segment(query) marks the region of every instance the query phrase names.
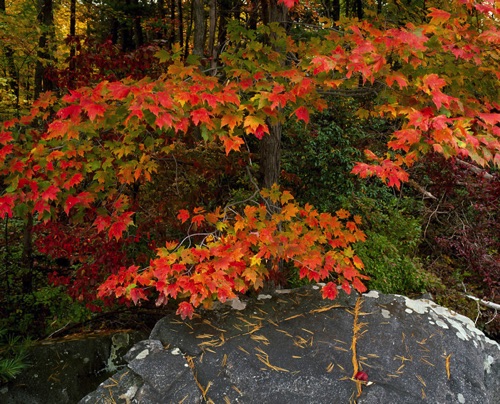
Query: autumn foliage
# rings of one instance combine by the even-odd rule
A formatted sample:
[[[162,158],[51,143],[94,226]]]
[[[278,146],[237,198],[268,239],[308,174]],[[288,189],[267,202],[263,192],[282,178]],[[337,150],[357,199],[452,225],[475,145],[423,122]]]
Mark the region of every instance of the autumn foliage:
[[[276,185],[273,189],[261,191],[261,204],[246,205],[240,213],[232,206],[206,213],[202,208],[180,211],[178,217],[181,222],[188,223],[191,230],[196,229],[179,242],[170,242],[158,250],[158,255],[145,269],[134,266],[121,268],[119,272],[110,276],[100,288],[99,296],[103,297],[111,295],[136,302],[153,294],[157,305],[165,304],[171,299],[189,299],[180,304],[177,313],[184,317],[190,317],[197,306],[211,307],[214,300],[224,301],[237,297],[237,293],[261,289],[270,271],[277,271],[282,263],[291,262],[299,271],[299,276],[316,282],[328,280],[332,274],[336,275],[342,287],[347,293],[351,292],[351,284],[359,293],[367,290],[360,280],[368,278],[359,272],[364,265],[351,248],[352,243],[365,240],[365,234],[357,227],[361,222],[361,217],[350,218],[348,211],[340,210],[333,216],[327,213],[319,213],[310,205],[302,207],[295,203],[291,194],[286,191],[281,193]],[[337,286],[330,281],[322,289],[323,297],[333,299],[337,296]]]
[[[136,184],[155,183],[161,160],[175,153],[178,143],[219,144],[227,155],[244,149],[250,138],[262,139],[270,134],[270,127],[294,118],[307,126],[314,112],[328,107],[322,95],[354,91],[373,92],[376,102],[358,110],[359,118],[380,117],[395,122],[395,130],[384,152],[366,150],[366,160],[356,165],[352,172],[362,177],[376,176],[395,188],[409,179],[407,169],[430,151],[449,157],[458,156],[480,165],[500,165],[500,103],[498,97],[499,10],[494,3],[460,0],[448,11],[429,8],[426,23],[387,27],[383,21],[344,20],[335,24],[326,20],[313,41],[292,38],[280,24],[260,25],[257,31],[233,24],[228,49],[221,56],[221,76],[205,74],[197,61],[183,59],[179,46],[157,52],[163,73],[156,78],[127,78],[117,81],[102,81],[94,86],[75,89],[61,97],[54,93],[45,93],[34,103],[30,115],[4,122],[0,132],[0,170],[5,188],[0,198],[0,217],[30,213],[46,224],[65,214],[74,224],[91,219],[95,233],[117,242],[134,223],[136,211],[131,195],[123,190]],[[359,292],[364,291],[361,261],[354,254],[350,244],[364,240],[360,218],[341,210],[335,214],[319,213],[311,206],[298,206],[288,192],[274,188],[262,191],[259,203],[236,208],[229,206],[208,213],[202,208],[179,211],[178,220],[190,226],[187,235],[179,241],[167,241],[147,266],[134,265],[113,269],[99,290],[99,297],[110,296],[135,302],[153,298],[159,306],[172,299],[180,299],[178,314],[191,317],[194,307],[209,306],[215,300],[225,301],[249,290],[258,289],[282,261],[299,268],[300,276],[314,281],[327,280],[322,295],[333,299],[337,292],[334,281],[350,292],[350,284]],[[282,0],[288,8],[298,2]]]

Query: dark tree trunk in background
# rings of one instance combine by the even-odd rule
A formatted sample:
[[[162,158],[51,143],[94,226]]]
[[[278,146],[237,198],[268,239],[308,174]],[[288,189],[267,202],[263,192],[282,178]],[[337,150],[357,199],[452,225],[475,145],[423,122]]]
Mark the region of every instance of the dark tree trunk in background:
[[[170,3],[170,24],[169,31],[168,48],[170,49],[173,45],[175,43],[176,35],[176,22],[175,24],[176,18],[175,12],[176,6],[176,0],[171,0]]]
[[[34,98],[37,99],[42,91],[49,91],[53,89],[53,82],[46,76],[47,68],[42,61],[49,61],[51,57],[49,49],[50,42],[53,37],[53,27],[54,23],[53,16],[53,4],[52,0],[38,0],[38,14],[37,18],[38,22],[42,28],[42,34],[40,35],[37,54],[38,58],[35,70],[35,77]]]
[[[204,55],[205,33],[205,21],[204,4],[203,0],[193,0],[192,4],[192,8],[194,27],[193,52],[194,55],[202,57]]]
[[[70,52],[69,68],[70,72],[70,78],[69,87],[73,87],[72,85],[74,77],[74,73],[76,68],[75,62],[76,50],[76,43],[74,42],[76,39],[76,0],[71,0],[70,7],[70,27],[69,36],[71,41]]]
[[[218,41],[217,50],[217,54],[220,54],[223,50],[223,48],[227,38],[227,27],[228,21],[231,16],[232,8],[231,9],[232,4],[232,0],[220,0],[218,13],[219,15],[218,34],[217,43]],[[238,19],[240,10],[238,5],[235,11],[235,19],[236,17],[236,13],[238,13]]]
[[[364,14],[363,11],[363,4],[362,0],[355,0],[356,12],[356,14],[357,18],[361,20],[362,19]]]
[[[217,14],[217,0],[210,0],[209,23],[208,49],[208,54],[211,59],[211,66],[215,68],[216,62],[216,56],[215,43],[216,39],[215,34],[216,36]]]
[[[27,222],[23,231],[23,241],[22,262],[23,266],[22,281],[22,288],[24,294],[29,294],[33,292],[33,248],[32,244],[33,238],[33,215],[30,213],[27,218]]]
[[[333,21],[338,21],[340,18],[340,0],[332,0],[332,13],[331,17]]]
[[[179,43],[181,48],[185,47],[184,46],[184,42],[183,23],[183,13],[182,0],[178,0],[178,11],[179,9],[178,18],[178,27]]]
[[[144,45],[144,36],[142,28],[142,17],[143,11],[140,4],[139,5],[139,0],[134,0],[134,6],[130,15],[133,21],[133,29],[135,48],[136,49]]]

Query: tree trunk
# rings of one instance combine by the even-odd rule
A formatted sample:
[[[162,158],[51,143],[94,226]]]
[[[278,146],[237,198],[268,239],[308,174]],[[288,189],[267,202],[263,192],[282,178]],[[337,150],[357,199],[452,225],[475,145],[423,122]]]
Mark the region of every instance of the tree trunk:
[[[167,31],[164,24],[165,24],[165,5],[164,0],[158,0],[157,8],[159,17],[162,22],[162,26],[163,28],[156,33],[156,39],[165,39],[167,34]]]
[[[363,11],[363,7],[362,0],[355,0],[356,12],[356,14],[357,18],[361,20],[362,19],[364,14]]]
[[[218,12],[219,16],[218,33],[217,37],[218,42],[217,49],[217,57],[223,49],[225,43],[227,38],[227,26],[228,20],[231,15],[231,7],[232,3],[231,0],[220,0],[220,3]],[[239,17],[240,9],[238,5],[237,7],[238,19]]]
[[[282,126],[279,122],[278,124],[268,124],[270,133],[262,138],[260,142],[260,162],[261,184],[262,188],[269,188],[274,184],[279,182],[280,173],[281,143]]]
[[[261,185],[265,188],[271,187],[274,183],[278,184],[281,170],[280,167],[282,123],[268,123],[270,133],[261,140],[260,147],[260,171]],[[277,0],[263,0],[262,5],[262,13],[263,23],[268,24],[274,22],[278,22],[285,27],[286,24],[287,10],[285,6],[281,4],[277,4]]]
[[[141,16],[143,12],[142,10],[139,12],[140,9],[139,0],[134,1],[135,8],[134,6],[135,13],[131,13],[131,17],[133,20],[133,29],[134,37],[135,49],[137,49],[143,45],[144,45],[144,38],[141,21],[142,21]]]
[[[184,45],[184,41],[183,24],[184,24],[183,19],[183,9],[182,0],[178,0],[178,5],[179,13],[178,22],[179,26],[178,27],[179,38],[179,42],[181,49]]]
[[[215,44],[216,38],[215,39],[217,20],[217,0],[210,0],[209,23],[210,21],[209,28],[208,50],[208,54],[211,59],[211,67],[214,68],[216,67],[217,52],[215,48]]]
[[[194,55],[198,56],[203,57],[204,53],[205,33],[205,15],[204,11],[203,0],[193,0],[192,5],[192,9],[194,25],[193,53]]]
[[[23,233],[23,240],[22,263],[23,268],[22,277],[22,286],[23,294],[31,294],[33,291],[33,249],[32,245],[33,221],[33,216],[30,212],[28,215],[26,224]]]
[[[333,4],[332,5],[332,15],[331,17],[333,21],[339,21],[340,19],[340,0],[332,0]]]
[[[76,42],[75,44],[76,38],[76,0],[71,0],[70,7],[70,25],[69,36],[71,41],[70,44],[70,56],[69,65],[70,77],[68,85],[73,89],[74,75],[76,68],[75,60],[76,52]]]
[[[40,35],[37,54],[38,58],[35,69],[35,77],[34,98],[37,99],[42,91],[49,91],[53,89],[53,82],[46,76],[47,68],[42,61],[49,61],[51,58],[49,47],[50,41],[53,37],[54,20],[53,19],[53,4],[52,0],[38,0],[38,14],[37,18],[38,22],[42,27],[42,34]]]
[[[176,18],[175,14],[176,4],[176,0],[171,0],[170,3],[170,21],[169,34],[167,47],[171,50],[171,48],[175,42],[176,34],[176,28],[175,24]]]

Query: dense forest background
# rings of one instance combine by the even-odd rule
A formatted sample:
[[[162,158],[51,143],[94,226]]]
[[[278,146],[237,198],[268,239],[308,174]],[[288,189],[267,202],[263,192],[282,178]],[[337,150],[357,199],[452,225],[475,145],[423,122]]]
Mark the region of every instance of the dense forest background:
[[[491,336],[498,338],[500,323],[495,311],[469,298],[467,294],[499,304],[500,262],[500,177],[498,168],[487,162],[482,166],[462,156],[444,155],[437,149],[427,153],[407,170],[411,178],[398,186],[389,186],[377,177],[361,178],[351,173],[357,162],[365,160],[364,149],[383,152],[395,132],[401,128],[401,118],[372,113],[385,97],[383,81],[366,81],[354,74],[349,87],[321,92],[322,102],[307,111],[280,105],[286,117],[295,111],[299,120],[260,121],[268,129],[259,136],[244,136],[240,145],[209,140],[201,125],[190,125],[180,136],[173,132],[165,146],[169,152],[152,156],[151,181],[143,181],[142,174],[127,166],[126,156],[137,152],[112,149],[115,156],[123,159],[119,174],[132,179],[109,184],[104,178],[108,201],[96,203],[93,211],[51,207],[36,213],[25,204],[17,204],[12,215],[4,215],[0,223],[0,337],[11,342],[19,336],[41,338],[117,309],[116,302],[97,298],[98,288],[118,267],[146,266],[166,240],[181,239],[189,230],[179,219],[179,209],[210,211],[220,206],[234,206],[254,198],[256,189],[271,187],[275,182],[295,196],[297,203],[314,205],[320,212],[348,212],[361,218],[367,241],[354,243],[354,250],[364,264],[368,288],[414,296],[429,292],[441,304],[467,315]],[[227,68],[256,72],[261,67],[294,65],[304,50],[289,51],[284,37],[309,44],[311,53],[330,32],[338,32],[351,21],[365,21],[386,29],[429,23],[429,11],[435,7],[453,13],[457,3],[445,1],[306,0],[290,8],[271,0],[0,0],[0,121],[10,121],[32,114],[31,128],[43,128],[58,109],[51,97],[62,97],[105,82],[153,80],[172,73],[172,66],[179,66],[179,75],[200,74],[223,83],[229,79]],[[136,215],[124,217],[114,232],[95,231],[96,215],[112,206],[118,211],[122,203],[132,207]],[[281,263],[280,271],[271,272],[268,282],[280,287],[295,287],[310,281],[293,266]],[[498,82],[492,85],[478,68],[449,73],[455,62],[443,59],[438,66],[446,74],[478,75],[494,102],[499,103]],[[113,123],[100,129],[98,142],[129,146],[122,138],[113,135]],[[152,125],[139,128],[133,138],[136,145],[154,143]],[[73,177],[75,184],[86,189],[95,173],[89,169],[84,177]],[[47,109],[34,115],[31,111],[35,99],[46,100]],[[499,66],[499,46],[492,47],[490,62]],[[104,164],[105,157],[95,157],[91,148],[86,148],[86,158]],[[473,9],[469,14],[470,24],[480,24],[480,15]],[[2,155],[3,175],[13,162]],[[394,70],[405,70],[398,60],[388,61]],[[37,146],[27,138],[19,138],[19,145]],[[1,193],[10,192],[11,183],[3,182]],[[143,302],[142,307],[154,307],[154,303]],[[45,193],[47,202],[57,199]],[[117,108],[116,121],[123,117]]]

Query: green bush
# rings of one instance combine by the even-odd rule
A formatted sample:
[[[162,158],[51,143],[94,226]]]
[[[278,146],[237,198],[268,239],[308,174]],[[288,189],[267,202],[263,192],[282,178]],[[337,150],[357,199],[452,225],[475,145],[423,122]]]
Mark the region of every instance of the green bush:
[[[418,247],[421,241],[421,221],[410,213],[420,208],[413,199],[400,199],[394,198],[388,203],[365,197],[363,198],[355,198],[345,205],[354,212],[358,212],[363,217],[364,223],[363,227],[367,236],[366,242],[356,244],[355,251],[364,262],[366,273],[372,278],[368,283],[369,288],[378,290],[384,293],[397,293],[404,294],[421,293],[425,290],[430,280],[426,274],[418,257]]]

